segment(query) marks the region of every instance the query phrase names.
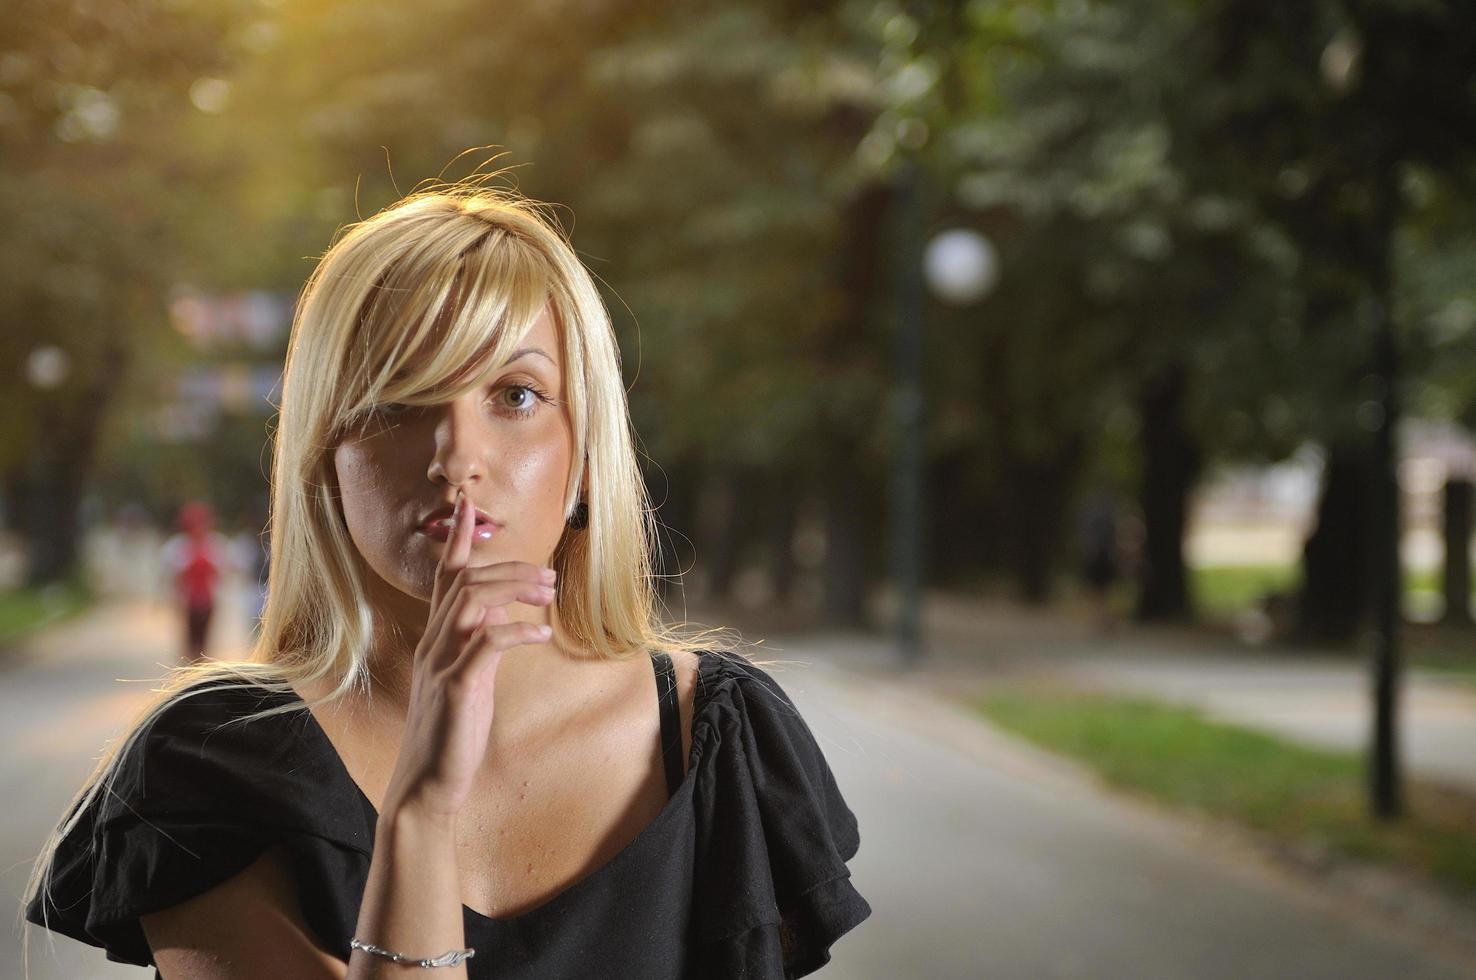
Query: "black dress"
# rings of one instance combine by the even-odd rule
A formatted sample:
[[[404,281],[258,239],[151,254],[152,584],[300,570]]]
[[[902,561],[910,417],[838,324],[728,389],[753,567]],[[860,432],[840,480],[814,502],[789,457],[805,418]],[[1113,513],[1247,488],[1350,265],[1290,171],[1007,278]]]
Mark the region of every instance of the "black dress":
[[[682,775],[680,720],[670,656],[653,655],[670,798],[664,810],[611,860],[531,911],[507,918],[489,918],[463,906],[466,945],[477,952],[465,965],[471,978],[777,978],[805,976],[829,961],[831,943],[868,917],[872,909],[852,885],[846,864],[860,847],[857,825],[813,736],[788,696],[766,671],[736,655],[706,651],[699,656],[687,772]],[[199,694],[169,705],[121,762],[113,794],[97,803],[57,848],[50,894],[27,907],[27,920],[106,950],[109,960],[152,966],[154,962],[138,917],[195,897],[250,865],[270,845],[285,847],[306,922],[324,947],[346,962],[372,855],[376,810],[348,773],[321,726],[304,710],[219,728],[221,722],[283,703],[302,704],[297,695],[238,689]]]

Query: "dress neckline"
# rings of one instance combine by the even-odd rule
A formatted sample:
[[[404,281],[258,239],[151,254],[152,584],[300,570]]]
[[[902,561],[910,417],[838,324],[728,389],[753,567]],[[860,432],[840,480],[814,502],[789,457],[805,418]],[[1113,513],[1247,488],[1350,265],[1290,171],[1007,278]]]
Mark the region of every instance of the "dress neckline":
[[[636,836],[607,861],[532,908],[508,917],[492,917],[461,903],[464,921],[483,924],[484,928],[512,928],[541,915],[570,900],[596,880],[605,876],[645,842],[678,811],[682,797],[690,797],[695,778],[696,768],[692,761],[698,750],[698,720],[707,701],[709,687],[705,682],[704,671],[717,664],[722,656],[704,651],[697,651],[698,658],[691,722],[691,745],[682,782],[669,796],[663,809],[638,832]],[[369,852],[372,857],[379,816],[378,810],[351,774],[326,732],[310,710],[304,710],[309,726],[320,740],[342,778],[351,786],[369,818]],[[294,690],[290,697],[300,702],[304,701]]]

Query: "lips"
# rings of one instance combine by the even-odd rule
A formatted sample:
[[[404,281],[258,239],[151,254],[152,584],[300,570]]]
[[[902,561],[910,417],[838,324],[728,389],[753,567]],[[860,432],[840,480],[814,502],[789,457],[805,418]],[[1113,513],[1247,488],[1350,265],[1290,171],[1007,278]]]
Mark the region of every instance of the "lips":
[[[424,517],[416,528],[417,532],[424,534],[437,540],[445,541],[449,538],[453,530],[451,517],[455,512],[454,506],[447,505],[430,512]],[[502,525],[478,508],[475,512],[476,524],[473,531],[473,540],[489,540]]]

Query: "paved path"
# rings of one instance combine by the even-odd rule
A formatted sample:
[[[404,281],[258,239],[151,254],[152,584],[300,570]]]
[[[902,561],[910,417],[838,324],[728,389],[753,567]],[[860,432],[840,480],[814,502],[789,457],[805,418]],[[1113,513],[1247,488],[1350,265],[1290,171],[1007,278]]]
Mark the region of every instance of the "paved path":
[[[1322,887],[1284,873],[1233,837],[1104,791],[1086,771],[1011,738],[956,707],[900,685],[886,685],[832,665],[882,656],[863,639],[794,642],[770,656],[809,661],[816,666],[777,674],[810,720],[862,825],[863,845],[852,865],[855,879],[877,909],[872,921],[838,946],[835,973],[839,977],[1020,978],[1354,978],[1476,976],[1476,920],[1463,944],[1399,928]]]
[[[836,945],[833,965],[821,974],[839,980],[1122,978],[1450,978],[1476,975],[1476,956],[1461,960],[1430,936],[1403,931],[1348,907],[1346,900],[1279,875],[1230,841],[1109,794],[1072,766],[1028,748],[945,703],[842,668],[858,644],[813,642],[766,655],[795,662],[770,668],[804,711],[860,821],[863,845],[853,864],[854,880],[876,910],[872,918]],[[145,692],[113,682],[116,677],[154,677],[163,651],[172,649],[173,623],[161,610],[138,605],[109,608],[53,631],[40,645],[36,658],[7,675],[0,689],[0,731],[14,748],[0,769],[0,789],[12,806],[0,832],[0,892],[18,897],[30,856],[84,774],[102,741],[127,720]],[[34,929],[30,977],[76,980],[146,975],[105,962],[97,951],[58,936],[50,950],[44,934]],[[0,932],[0,962],[18,963],[19,938]]]
[[[5,672],[0,689],[0,743],[10,747],[0,767],[0,798],[6,801],[6,819],[0,822],[0,895],[16,910],[39,848],[108,741],[130,721],[179,649],[181,628],[169,607],[145,599],[105,606],[54,628],[29,643],[19,663]],[[152,972],[107,961],[101,951],[34,927],[19,928],[19,910],[0,936],[0,976],[23,978],[23,934],[29,933],[29,977],[33,980],[82,980],[148,976]],[[242,650],[248,636],[243,592],[232,591],[212,622],[212,650],[222,656]]]

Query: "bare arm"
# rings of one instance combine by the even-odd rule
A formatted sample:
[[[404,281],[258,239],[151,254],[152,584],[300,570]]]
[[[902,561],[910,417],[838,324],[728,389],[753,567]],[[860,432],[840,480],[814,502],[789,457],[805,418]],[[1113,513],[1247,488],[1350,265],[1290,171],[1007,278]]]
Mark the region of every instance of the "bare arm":
[[[307,980],[370,980],[404,976],[420,968],[355,950],[349,965],[321,949],[302,915],[300,902],[285,867],[287,857],[273,848],[244,870],[206,893],[140,920],[164,980],[243,980],[267,976]],[[378,824],[374,853],[355,933],[382,947],[416,956],[431,956],[463,947],[463,925],[453,826],[402,808],[395,814],[387,813]],[[465,965],[436,973],[448,980],[466,980]]]
[[[159,971],[166,980],[236,980],[264,976],[343,980],[348,969],[343,962],[319,948],[302,915],[292,882],[285,868],[286,857],[274,849],[266,851],[256,862],[211,890],[165,910],[140,918]]]
[[[422,813],[410,807],[399,807],[382,815],[376,829],[375,852],[360,910],[355,936],[382,948],[419,958],[438,956],[450,950],[465,948],[460,886],[455,847],[455,821]],[[423,974],[419,966],[398,964],[387,958],[354,949],[348,975],[354,980],[365,980],[406,976],[412,971]],[[465,980],[468,968],[464,965],[434,970],[436,977],[451,980]]]

